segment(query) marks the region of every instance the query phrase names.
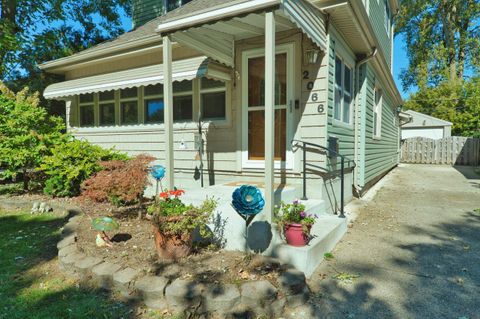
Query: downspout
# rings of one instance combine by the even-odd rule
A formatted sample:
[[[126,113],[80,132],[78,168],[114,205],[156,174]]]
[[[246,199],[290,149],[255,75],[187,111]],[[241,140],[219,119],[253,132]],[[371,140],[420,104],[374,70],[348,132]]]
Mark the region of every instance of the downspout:
[[[355,78],[356,76],[355,85],[355,96],[354,119],[354,160],[356,165],[353,172],[353,183],[356,193],[360,195],[359,188],[357,181],[358,169],[361,167],[358,165],[359,157],[359,153],[358,149],[359,145],[359,120],[358,116],[359,112],[359,107],[361,106],[359,93],[360,87],[359,88],[360,75],[359,68],[364,64],[375,57],[378,51],[376,47],[374,47],[371,53],[367,56],[361,60],[356,62],[355,67]]]

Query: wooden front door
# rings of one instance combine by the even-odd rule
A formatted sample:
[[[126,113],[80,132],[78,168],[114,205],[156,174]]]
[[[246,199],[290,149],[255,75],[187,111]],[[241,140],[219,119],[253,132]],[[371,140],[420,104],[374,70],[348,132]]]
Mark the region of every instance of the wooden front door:
[[[248,124],[248,161],[265,160],[265,118],[264,114],[265,110],[265,60],[264,56],[248,57],[247,75],[248,83],[247,91],[248,89],[248,114],[247,118]],[[288,53],[281,53],[276,55],[275,82],[275,137],[274,156],[275,160],[284,162],[286,161],[287,131],[287,104],[288,80],[287,72],[288,68]]]

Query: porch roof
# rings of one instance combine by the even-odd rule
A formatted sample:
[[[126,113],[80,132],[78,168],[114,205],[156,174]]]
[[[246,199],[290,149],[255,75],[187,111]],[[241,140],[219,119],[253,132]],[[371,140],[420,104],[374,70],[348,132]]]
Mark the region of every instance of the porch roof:
[[[163,83],[164,79],[162,63],[155,65],[88,77],[53,84],[47,87],[44,92],[44,97],[50,99],[66,97],[75,95],[121,89]],[[231,78],[231,70],[212,61],[203,55],[199,57],[172,62],[173,74],[173,81],[178,81],[189,80],[201,77],[205,77],[228,82]]]
[[[234,67],[234,41],[265,35],[265,12],[270,11],[275,12],[276,31],[284,31],[299,28],[322,50],[326,51],[326,40],[325,15],[306,0],[235,0],[213,7],[208,4],[217,0],[198,0],[194,3],[200,4],[204,3],[210,10],[191,11],[163,21],[159,25],[156,31],[163,36],[170,35],[173,40],[186,46],[192,47],[206,55],[230,67]]]

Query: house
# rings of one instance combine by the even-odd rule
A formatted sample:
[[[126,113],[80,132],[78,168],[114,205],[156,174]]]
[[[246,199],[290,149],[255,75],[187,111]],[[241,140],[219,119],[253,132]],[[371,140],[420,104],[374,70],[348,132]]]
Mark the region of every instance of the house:
[[[192,197],[208,194],[222,196],[226,202],[221,208],[226,218],[227,249],[242,249],[245,243],[245,228],[240,227],[229,203],[232,188],[247,183],[259,185],[265,192],[266,206],[259,219],[260,234],[271,234],[260,227],[271,224],[275,203],[306,197],[311,211],[322,211],[325,219],[316,226],[329,228],[313,230],[323,235],[309,246],[322,245],[324,251],[330,249],[346,230],[346,221],[328,213],[337,212],[343,215],[343,203],[351,199],[354,193],[360,194],[399,163],[400,124],[406,116],[396,110],[403,102],[392,77],[393,51],[393,16],[398,10],[397,0],[198,0],[173,3],[178,9],[170,11],[157,7],[161,1],[135,0],[134,30],[117,38],[68,57],[41,64],[43,71],[65,76],[65,81],[46,87],[45,98],[65,100],[69,131],[75,136],[105,147],[113,147],[134,154],[148,152],[167,168],[167,185],[185,188]],[[264,250],[288,258],[303,258],[298,267],[308,272],[324,257],[320,250],[293,251],[279,247],[274,253],[269,235],[252,242],[268,241]],[[161,13],[160,17],[144,15]]]
[[[411,116],[412,120],[408,123],[402,126],[401,132],[403,140],[404,139],[415,137],[424,137],[432,139],[439,139],[451,136],[452,123],[447,121],[443,120],[418,112],[412,110],[404,111]]]

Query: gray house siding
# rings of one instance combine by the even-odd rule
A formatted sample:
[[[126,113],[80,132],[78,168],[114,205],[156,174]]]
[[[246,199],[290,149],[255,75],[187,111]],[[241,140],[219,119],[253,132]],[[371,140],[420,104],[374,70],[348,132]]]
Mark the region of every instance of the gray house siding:
[[[351,126],[343,125],[334,120],[335,88],[335,62],[336,56],[354,61],[355,59],[353,53],[349,52],[348,47],[344,44],[342,44],[343,41],[338,34],[331,32],[330,39],[328,85],[328,120],[327,137],[334,137],[338,138],[339,144],[339,153],[353,159],[354,157],[355,135],[353,123],[353,116]],[[351,112],[354,110],[354,102],[352,97]],[[353,71],[355,65],[350,65]],[[355,83],[355,76],[352,82]]]
[[[361,186],[364,186],[386,172],[390,169],[398,164],[398,150],[399,136],[398,119],[396,111],[386,90],[382,89],[382,84],[377,81],[373,70],[368,64],[365,69],[367,74],[365,84],[365,105],[363,109],[365,122],[364,126],[363,136],[361,136],[364,163],[360,166],[364,171],[360,174],[361,178]],[[374,138],[374,115],[375,95],[374,91],[376,86],[382,91],[381,131],[380,138]]]
[[[380,45],[381,49],[385,55],[386,61],[389,66],[391,65],[392,43],[391,35],[387,33],[385,26],[385,0],[369,0],[369,4],[368,8],[369,12],[369,17],[373,27],[376,36]]]

